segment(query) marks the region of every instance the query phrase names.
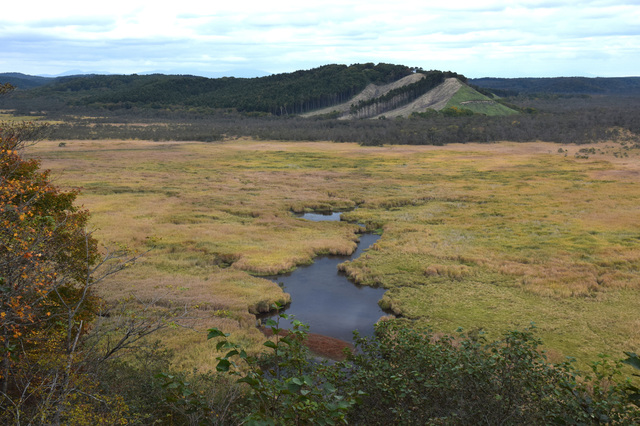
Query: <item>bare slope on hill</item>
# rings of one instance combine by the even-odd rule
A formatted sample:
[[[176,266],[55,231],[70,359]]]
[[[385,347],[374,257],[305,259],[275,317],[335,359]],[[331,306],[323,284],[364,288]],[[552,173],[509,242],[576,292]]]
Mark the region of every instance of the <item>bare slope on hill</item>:
[[[432,109],[439,110],[445,108],[448,102],[463,85],[457,78],[449,78],[443,83],[411,102],[401,107],[370,118],[377,118],[384,115],[389,117],[404,116],[408,116],[413,112],[423,112],[427,109]],[[366,101],[380,97],[393,90],[415,82],[420,80],[425,75],[416,73],[389,84],[378,86],[374,84],[370,84],[361,92],[347,102],[302,115],[308,117],[339,112],[339,119],[353,119],[354,117],[350,112],[351,106],[361,101]]]
[[[383,96],[392,90],[414,83],[424,78],[424,74],[419,73],[415,73],[394,82],[384,85],[369,84],[364,90],[347,102],[301,115],[304,117],[308,117],[338,112],[342,114],[341,118],[345,119],[350,118],[349,113],[352,104],[356,104],[361,101],[365,101]]]
[[[449,101],[463,85],[457,78],[448,78],[444,82],[415,100],[401,107],[371,118],[377,118],[382,116],[394,117],[401,116],[405,117],[414,112],[423,112],[427,109],[441,110],[446,107]]]

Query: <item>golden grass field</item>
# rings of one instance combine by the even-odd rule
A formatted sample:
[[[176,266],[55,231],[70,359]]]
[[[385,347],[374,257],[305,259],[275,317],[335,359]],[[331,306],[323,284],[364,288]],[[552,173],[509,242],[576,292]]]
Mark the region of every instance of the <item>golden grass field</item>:
[[[263,337],[255,328],[253,314],[287,298],[278,286],[258,276],[289,270],[321,253],[350,253],[355,247],[357,225],[345,222],[308,222],[292,216],[291,211],[357,208],[342,217],[383,231],[382,238],[363,257],[342,266],[358,283],[381,285],[389,289],[382,302],[387,309],[445,332],[483,328],[491,338],[506,330],[536,324],[553,362],[571,354],[582,362],[593,360],[600,351],[622,359],[622,351],[640,351],[640,152],[628,144],[612,142],[579,147],[545,143],[460,144],[445,146],[394,146],[367,148],[354,144],[273,142],[241,140],[213,143],[122,141],[92,141],[42,142],[29,148],[28,155],[39,157],[61,187],[82,187],[79,202],[91,211],[95,235],[105,245],[124,244],[139,251],[155,247],[141,262],[106,281],[99,293],[110,302],[133,295],[144,301],[155,300],[162,307],[185,307],[191,320],[182,327],[168,328],[160,336],[170,347],[178,349],[177,366],[209,368],[215,361],[204,330],[215,325],[231,333],[237,342],[255,349]],[[575,158],[579,149],[594,147],[588,158]]]

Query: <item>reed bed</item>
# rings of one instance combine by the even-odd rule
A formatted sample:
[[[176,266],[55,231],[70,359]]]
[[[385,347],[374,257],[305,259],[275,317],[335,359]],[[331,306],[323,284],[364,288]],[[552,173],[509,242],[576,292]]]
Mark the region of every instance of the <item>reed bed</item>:
[[[506,329],[526,326],[534,320],[555,356],[574,355],[586,361],[603,351],[622,356],[622,350],[638,351],[640,344],[637,309],[640,303],[640,172],[640,152],[622,140],[584,147],[543,143],[456,144],[443,147],[419,146],[362,147],[355,144],[310,143],[240,140],[215,143],[124,141],[91,141],[43,142],[30,148],[29,155],[40,157],[62,186],[84,188],[79,200],[91,211],[96,235],[106,245],[123,244],[140,251],[152,249],[141,263],[108,281],[100,291],[107,300],[117,300],[132,294],[147,301],[160,296],[162,303],[187,306],[197,319],[187,346],[178,333],[165,332],[163,339],[175,348],[188,348],[177,362],[210,365],[211,349],[204,340],[203,328],[214,323],[256,348],[260,338],[251,315],[287,298],[276,284],[259,276],[283,272],[312,261],[317,254],[348,254],[354,250],[360,224],[383,233],[382,238],[360,258],[340,266],[356,283],[388,287],[382,303],[396,313],[449,333],[458,327],[483,328],[496,336]],[[295,217],[292,212],[347,209],[342,222],[308,222]]]

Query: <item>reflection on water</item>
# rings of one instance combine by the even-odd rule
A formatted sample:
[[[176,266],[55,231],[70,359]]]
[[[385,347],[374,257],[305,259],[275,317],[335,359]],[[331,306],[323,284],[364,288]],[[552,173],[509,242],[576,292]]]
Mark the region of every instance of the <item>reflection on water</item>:
[[[296,214],[296,216],[304,219],[317,222],[318,221],[340,221],[341,212],[329,212],[327,213],[310,213]]]
[[[354,285],[345,275],[338,272],[337,265],[347,260],[353,260],[380,238],[377,234],[362,234],[357,250],[350,256],[321,256],[311,265],[300,267],[290,273],[274,277],[273,281],[283,284],[284,291],[290,293],[292,302],[285,312],[294,315],[297,320],[310,325],[310,332],[350,341],[356,328],[362,336],[371,336],[373,332],[373,324],[386,313],[381,310],[377,303],[386,289]],[[281,319],[281,327],[289,329],[290,323]]]

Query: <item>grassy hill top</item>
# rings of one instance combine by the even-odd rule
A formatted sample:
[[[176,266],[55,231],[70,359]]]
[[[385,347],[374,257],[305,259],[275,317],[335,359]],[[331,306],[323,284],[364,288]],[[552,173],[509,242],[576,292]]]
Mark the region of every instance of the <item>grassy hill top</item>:
[[[482,114],[492,116],[517,114],[518,112],[506,106],[501,104],[477,91],[468,85],[462,85],[446,104],[446,108],[457,108],[470,110],[477,114]]]

